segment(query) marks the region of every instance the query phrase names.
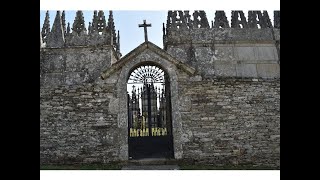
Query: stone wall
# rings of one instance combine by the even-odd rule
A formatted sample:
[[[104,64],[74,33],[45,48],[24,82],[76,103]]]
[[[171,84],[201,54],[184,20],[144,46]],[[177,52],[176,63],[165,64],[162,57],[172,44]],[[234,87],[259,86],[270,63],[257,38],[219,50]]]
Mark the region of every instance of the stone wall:
[[[119,154],[119,146],[118,142],[119,134],[117,121],[118,115],[113,109],[117,107],[115,103],[115,85],[111,83],[99,84],[91,84],[67,86],[61,86],[53,88],[40,88],[40,164],[65,164],[88,163],[105,163],[118,160]]]
[[[94,82],[100,75],[102,70],[109,68],[113,62],[117,62],[118,58],[115,51],[111,46],[106,45],[104,46],[91,46],[79,47],[57,48],[40,48],[40,87],[51,87],[61,85],[69,85]]]
[[[187,11],[168,11],[166,27],[163,27],[163,37],[164,49],[171,55],[190,65],[196,69],[198,73],[205,77],[214,77],[269,78],[280,78],[280,11],[274,11],[274,25],[272,25],[267,11],[248,11],[247,19],[242,11],[231,11],[231,25],[229,22],[224,11],[216,11],[214,20],[210,28],[209,22],[204,11],[194,11],[192,15]]]
[[[199,23],[207,28],[182,29],[170,29],[164,37],[165,45],[164,50],[149,42],[143,43],[125,56],[120,59],[118,49],[111,44],[82,46],[47,47],[40,43],[40,164],[49,164],[104,163],[128,160],[128,150],[127,79],[132,69],[142,65],[150,64],[157,65],[169,75],[172,107],[174,158],[204,164],[221,165],[252,165],[262,167],[280,168],[280,25],[280,20],[275,28],[246,28],[208,28],[208,23]],[[62,23],[59,12],[57,13],[56,30]],[[48,37],[54,36],[46,33]]]
[[[201,80],[200,76],[184,79],[180,78],[178,90],[179,94],[177,100],[172,102],[174,109],[180,109],[176,116],[182,122],[176,122],[177,118],[173,120],[173,125],[181,123],[181,130],[174,129],[174,141],[183,147],[176,152],[176,158],[197,163],[219,165],[253,165],[280,168],[280,80],[246,79],[227,79]],[[121,144],[128,136],[121,130],[126,127],[119,127],[120,109],[116,86],[114,83],[104,83],[103,82],[84,85],[64,86],[48,89],[40,88],[40,164],[106,163],[121,160]]]
[[[244,79],[216,79],[211,80],[179,82],[179,88],[180,110],[182,122],[183,159],[192,160],[196,163],[201,163],[217,165],[249,165],[275,167],[280,168],[280,80]]]
[[[188,74],[188,68],[177,67],[174,61],[166,60],[167,55],[159,49],[146,44],[138,48],[137,55],[130,59],[122,59],[120,68],[104,79],[97,78],[93,83],[87,83],[40,88],[40,164],[107,163],[111,161],[124,161],[128,160],[127,132],[126,79],[130,70],[138,64],[155,63],[163,67],[169,74],[171,83],[174,147],[175,159],[190,161],[197,163],[219,165],[239,165],[246,164],[279,168],[280,162],[280,79],[224,78],[207,78],[198,74]]]
[[[209,29],[171,30],[170,34],[166,34],[166,49],[169,54],[196,68],[199,73],[207,77],[241,77],[264,78],[280,78],[280,67],[279,62],[280,54],[280,29],[274,30],[270,28],[262,29],[242,29],[226,28],[224,29]]]

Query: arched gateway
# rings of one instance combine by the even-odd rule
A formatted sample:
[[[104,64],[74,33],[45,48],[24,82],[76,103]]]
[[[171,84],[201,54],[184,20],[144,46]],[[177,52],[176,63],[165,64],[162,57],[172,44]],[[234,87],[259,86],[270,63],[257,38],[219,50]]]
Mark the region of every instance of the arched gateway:
[[[182,123],[179,107],[180,101],[178,95],[178,73],[191,76],[195,74],[195,69],[172,57],[162,49],[150,42],[144,42],[132,51],[115,63],[109,68],[103,72],[100,79],[110,82],[116,82],[116,98],[110,102],[111,107],[116,107],[110,110],[118,115],[118,128],[119,135],[118,143],[120,144],[119,153],[119,159],[123,160],[134,159],[140,159],[153,157],[181,159],[183,152],[181,139],[183,138]],[[136,124],[140,125],[140,130],[143,117],[145,125],[149,125],[148,119],[152,114],[148,117],[147,111],[149,104],[152,108],[152,102],[147,103],[148,100],[143,88],[152,92],[152,84],[158,95],[157,102],[157,110],[160,110],[160,101],[166,105],[165,116],[161,121],[155,120],[162,126],[164,125],[160,123],[166,123],[166,129],[157,129],[153,129],[153,133],[160,134],[162,136],[152,136],[152,126],[144,126],[143,130],[139,131],[139,137],[136,137],[139,129],[129,124],[135,120],[132,116],[130,121],[130,101],[133,101],[132,98],[133,85],[135,85],[135,98],[139,99],[139,106],[134,103],[140,111],[135,110],[137,119]],[[143,115],[143,107],[142,99],[144,95],[145,99],[145,115]],[[130,84],[130,78],[132,74],[135,78],[131,80],[140,83]],[[164,89],[163,97],[166,99],[161,101],[162,95],[162,89]],[[151,132],[151,136],[145,136]],[[160,140],[167,138],[167,141]],[[132,129],[130,138],[130,128]],[[131,154],[136,152],[136,156]],[[158,143],[155,142],[159,139]],[[141,137],[141,131],[143,135]],[[137,100],[133,102],[138,102]]]
[[[145,64],[137,67],[132,70],[127,81],[127,89],[128,93],[127,97],[128,119],[128,135],[129,155],[129,159],[154,158],[174,158],[173,147],[172,122],[172,115],[170,87],[170,83],[168,75],[161,67],[151,64]]]

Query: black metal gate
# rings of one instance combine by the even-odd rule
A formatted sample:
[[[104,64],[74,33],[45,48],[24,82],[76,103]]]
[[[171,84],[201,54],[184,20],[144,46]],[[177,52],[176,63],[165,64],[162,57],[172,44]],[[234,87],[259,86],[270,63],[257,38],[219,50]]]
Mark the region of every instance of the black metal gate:
[[[173,143],[172,128],[171,107],[169,78],[165,72],[157,66],[148,65],[146,66],[141,66],[135,69],[130,75],[127,86],[128,92],[128,129],[129,159],[155,158],[173,158]]]

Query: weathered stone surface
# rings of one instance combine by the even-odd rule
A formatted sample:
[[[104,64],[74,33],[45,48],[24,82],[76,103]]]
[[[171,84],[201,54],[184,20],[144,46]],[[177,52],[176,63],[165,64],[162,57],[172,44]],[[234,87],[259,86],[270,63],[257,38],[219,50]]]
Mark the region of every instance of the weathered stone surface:
[[[112,161],[128,161],[128,139],[127,88],[126,84],[129,72],[140,65],[155,64],[164,69],[169,76],[172,106],[174,158],[198,164],[206,164],[219,166],[247,164],[246,165],[280,168],[280,67],[278,61],[280,46],[280,34],[278,30],[270,28],[256,29],[234,28],[207,28],[204,14],[200,11],[194,14],[204,19],[195,23],[205,28],[175,29],[167,29],[165,51],[149,42],[143,44],[119,60],[113,47],[109,46],[87,46],[91,41],[86,41],[84,47],[74,47],[52,48],[44,47],[40,49],[40,164],[71,164],[108,163]],[[104,43],[104,35],[96,34],[92,41]],[[111,28],[114,19],[109,16]],[[276,39],[278,44],[274,42],[272,30]],[[188,13],[183,12],[184,17],[188,18]]]
[[[117,142],[117,132],[115,128],[117,124],[117,114],[110,114],[107,107],[109,99],[103,97],[108,93],[102,90],[94,95],[90,96],[87,94],[91,94],[91,85],[81,85],[77,86],[62,86],[50,89],[40,89],[40,150],[40,163],[48,164],[53,163],[63,164],[66,163],[82,163],[105,162],[117,160],[114,157],[118,148],[115,142]]]
[[[179,57],[179,60],[180,58],[183,62],[187,62],[189,59],[188,57],[187,50],[189,47],[190,46],[184,47],[186,46],[180,47],[181,46],[177,46],[173,47],[168,47],[167,52],[172,55],[174,55],[174,57]]]
[[[253,60],[257,59],[255,51],[255,47],[235,47],[235,52],[239,60]]]
[[[237,76],[236,69],[236,65],[232,63],[227,62],[223,62],[215,61],[214,64],[214,69],[216,70],[215,74],[217,75],[215,76],[222,76],[222,77],[226,76],[231,77],[235,77]]]
[[[270,21],[267,13],[255,11],[251,16],[259,16],[259,22],[251,22],[251,24],[259,24],[264,27],[258,28],[254,28],[240,27],[236,24],[240,22],[235,22],[237,28],[191,28],[187,29],[167,28],[167,29],[164,39],[164,46],[168,53],[174,57],[183,59],[182,61],[192,66],[205,78],[209,78],[217,76],[222,77],[258,77],[256,69],[256,64],[274,64],[279,63],[280,51],[280,36],[279,29],[270,27]],[[214,61],[235,61],[226,66],[226,63],[217,63]],[[239,12],[233,12],[234,17],[239,16]],[[234,69],[237,63],[240,64],[235,72]],[[275,75],[274,79],[279,77],[274,73],[270,73]],[[245,17],[242,17],[244,23]]]
[[[257,75],[256,64],[237,64],[236,67],[237,76],[244,77],[257,77]]]
[[[216,11],[215,16],[214,24],[214,28],[229,28],[230,26],[224,11]]]
[[[279,110],[280,100],[280,85],[278,80],[273,80],[251,81],[232,79],[221,79],[221,80],[194,82],[188,82],[180,83],[179,89],[183,90],[181,96],[191,97],[192,108],[190,112],[184,114],[182,117],[184,132],[190,132],[193,136],[185,134],[183,147],[183,159],[194,159],[194,162],[200,164],[207,163],[217,165],[225,165],[227,162],[232,164],[231,159],[234,157],[238,164],[245,163],[259,165],[265,164],[278,166],[280,162],[279,159],[279,151],[274,151],[272,147],[279,147],[280,140],[279,136],[280,128]],[[266,115],[266,111],[261,110],[268,109],[273,115]],[[270,107],[270,100],[273,102]],[[228,106],[228,109],[223,108]],[[251,126],[244,126],[247,124]]]
[[[276,28],[280,29],[280,11],[274,11],[274,28]]]
[[[278,64],[257,64],[257,73],[258,77],[267,78],[279,78],[280,76],[280,65]]]
[[[280,41],[280,29],[273,29],[275,38],[275,40]]]
[[[256,29],[252,28],[254,29],[248,29],[251,31],[249,31],[251,36],[250,40],[263,41],[269,41],[273,40],[272,29],[270,28],[260,29]]]
[[[247,28],[247,21],[245,16],[244,15],[243,11],[232,11],[231,14],[231,27],[234,28]],[[240,17],[240,21],[239,19]]]
[[[257,59],[260,60],[276,60],[279,58],[275,55],[277,55],[276,47],[274,46],[260,46],[259,48],[259,45],[256,49]]]
[[[49,47],[57,48],[58,47],[63,47],[65,42],[64,33],[63,24],[62,26],[62,21],[60,13],[60,11],[57,11],[54,23],[51,31],[49,35],[48,34],[47,42],[46,46]]]
[[[213,60],[214,62],[213,53],[211,49],[212,48],[206,47],[199,47],[195,49],[195,54],[196,62],[198,69],[201,72],[205,72],[205,75],[213,75],[214,73]],[[195,63],[191,63],[194,64],[196,64]]]
[[[273,41],[272,28],[258,29],[252,29],[230,28],[213,28],[211,29],[196,29],[182,30],[178,29],[171,32],[166,36],[166,40],[165,45],[171,45],[177,43],[188,43],[192,40],[193,43],[211,43],[214,41],[221,41],[230,43],[234,41]]]
[[[46,11],[46,14],[44,22],[42,28],[41,34],[43,42],[44,43],[48,42],[47,41],[47,38],[50,33],[50,22],[49,11]]]
[[[85,82],[92,82],[97,79],[100,75],[101,71],[106,68],[111,66],[111,58],[118,58],[111,47],[106,46],[102,48],[94,47],[72,48],[67,48],[63,51],[60,49],[43,49],[40,52],[40,73],[42,77],[40,80],[40,86],[52,86],[63,85],[67,84],[70,85],[77,84]],[[52,81],[50,77],[53,77]]]
[[[234,47],[226,46],[215,46],[215,50],[214,55],[215,53],[215,58],[213,59],[220,61],[218,60],[223,61],[231,61],[236,59],[235,55],[234,54]]]
[[[168,11],[167,22],[167,29],[175,29],[173,30],[180,29],[178,30],[183,29],[183,30],[190,29],[205,28],[209,28],[209,23],[207,19],[205,11],[194,11],[192,15],[193,17],[191,20],[191,14],[190,16],[189,11]]]
[[[267,11],[262,11],[264,12],[258,11],[248,11],[248,27],[251,28],[272,28],[272,25]]]
[[[98,16],[96,10],[94,13],[93,23],[89,22],[89,26],[87,31],[82,11],[77,11],[75,19],[71,28],[69,22],[66,28],[65,15],[64,10],[61,16],[59,11],[56,15],[55,21],[53,25],[52,31],[50,32],[49,12],[47,10],[46,16],[43,27],[41,32],[42,40],[44,44],[39,47],[46,48],[57,48],[65,46],[68,47],[76,47],[81,46],[85,47],[90,46],[95,46],[110,45],[114,46],[114,50],[116,51],[118,56],[121,56],[120,49],[120,36],[118,30],[118,36],[116,36],[114,23],[112,11],[109,11],[108,23],[106,23],[105,17],[103,11],[99,11]]]

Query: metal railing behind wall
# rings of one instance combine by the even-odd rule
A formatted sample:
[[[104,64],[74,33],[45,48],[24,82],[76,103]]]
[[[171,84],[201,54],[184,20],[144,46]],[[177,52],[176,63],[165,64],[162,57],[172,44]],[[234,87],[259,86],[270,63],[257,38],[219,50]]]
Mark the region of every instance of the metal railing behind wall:
[[[144,137],[149,136],[149,128],[141,129],[130,128],[130,137]],[[167,128],[151,128],[151,136],[166,136],[167,134]]]

